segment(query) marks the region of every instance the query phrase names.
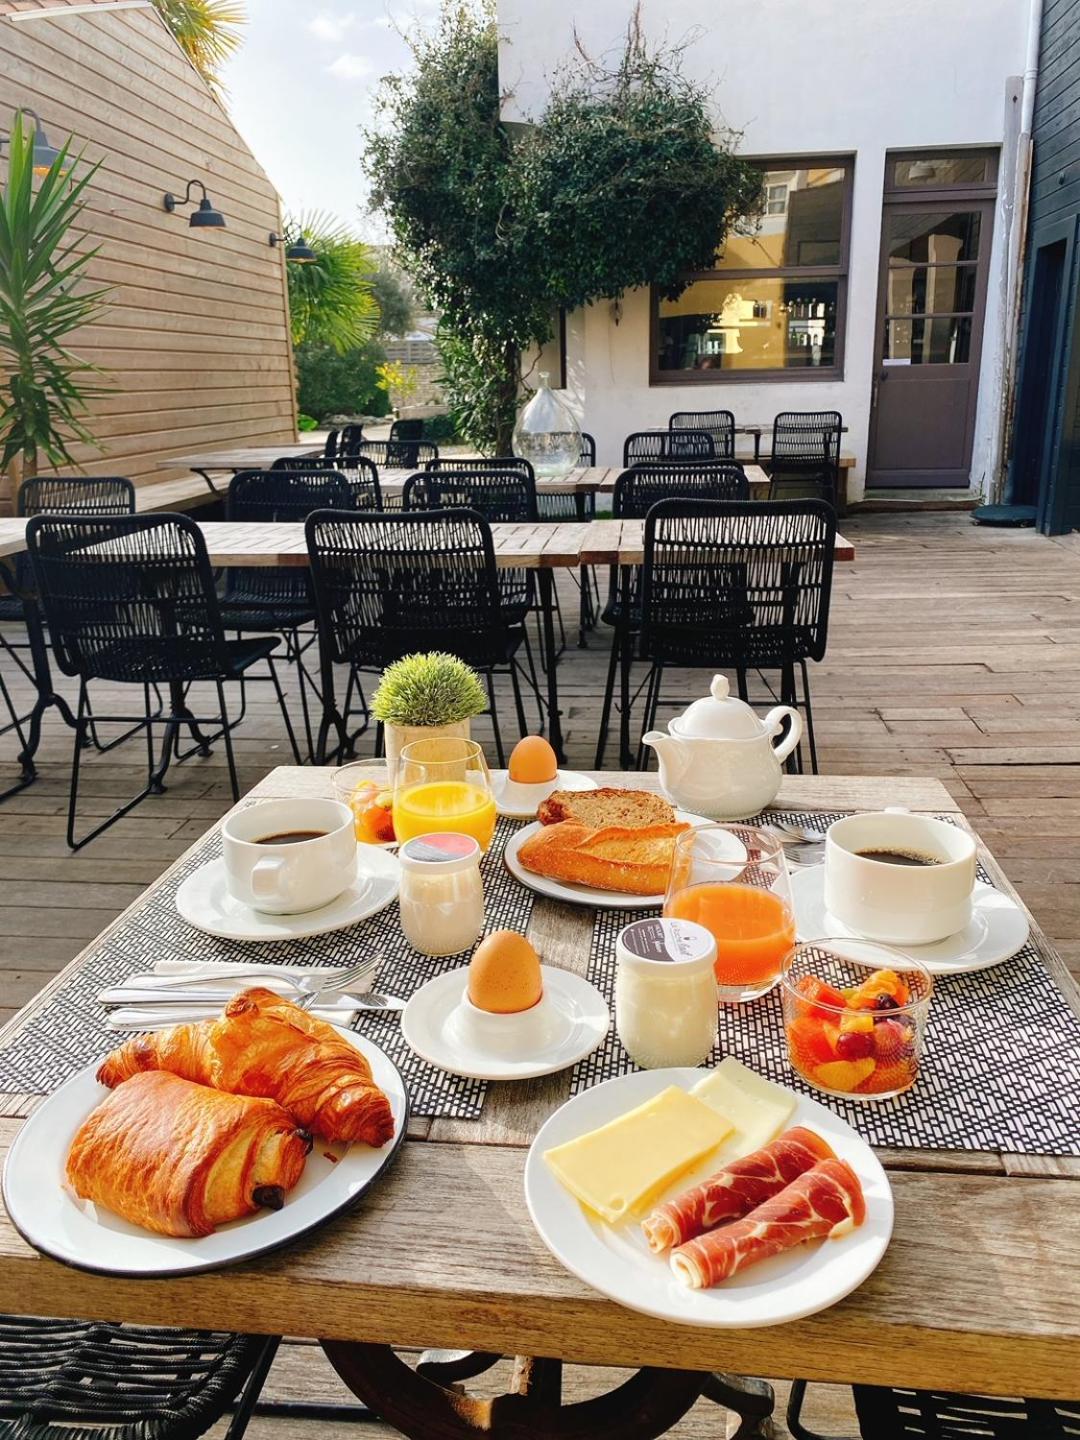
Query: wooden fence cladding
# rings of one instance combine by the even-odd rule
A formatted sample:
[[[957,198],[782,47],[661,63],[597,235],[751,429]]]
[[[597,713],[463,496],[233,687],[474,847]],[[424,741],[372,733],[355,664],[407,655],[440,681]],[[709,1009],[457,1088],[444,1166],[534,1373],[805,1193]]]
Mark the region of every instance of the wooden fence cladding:
[[[70,13],[61,5],[48,16],[18,23],[0,16],[0,130],[8,130],[13,110],[25,106],[40,113],[50,142],[58,146],[70,135],[89,161],[101,161],[83,215],[89,243],[101,245],[90,276],[115,288],[103,319],[76,336],[71,349],[104,369],[112,389],[92,403],[90,427],[103,448],[73,447],[73,453],[86,473],[128,475],[136,484],[162,478],[157,462],[167,455],[231,444],[293,442],[297,432],[283,247],[269,245],[269,234],[281,230],[280,199],[222,107],[186,59],[154,8],[137,8]],[[162,206],[166,190],[182,198],[188,179],[201,179],[227,222],[225,229],[190,229],[187,208],[168,214]],[[10,475],[3,498],[10,507]]]

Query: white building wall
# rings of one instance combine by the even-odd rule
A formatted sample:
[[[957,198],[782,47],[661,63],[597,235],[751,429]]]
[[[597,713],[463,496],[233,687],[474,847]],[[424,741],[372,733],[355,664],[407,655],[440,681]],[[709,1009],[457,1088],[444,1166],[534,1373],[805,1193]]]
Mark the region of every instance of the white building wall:
[[[604,302],[572,318],[568,328],[568,389],[585,427],[597,437],[599,464],[619,464],[625,433],[664,424],[677,409],[728,408],[743,423],[769,421],[778,409],[840,409],[849,428],[843,447],[857,456],[848,496],[860,499],[867,451],[885,154],[891,149],[1003,145],[1015,105],[1009,79],[1023,74],[1029,0],[757,0],[736,5],[720,0],[642,0],[642,18],[651,41],[677,43],[694,36],[682,57],[687,74],[714,87],[720,121],[744,133],[740,152],[749,157],[854,154],[855,161],[843,380],[728,381],[714,385],[649,385],[649,295],[639,290],[624,297],[618,324]],[[634,0],[498,0],[504,119],[525,122],[541,113],[547,93],[571,55],[576,35],[591,56],[617,55]],[[972,468],[972,494],[985,488],[996,442],[1004,336],[1005,215],[1000,200],[995,219]],[[1012,157],[1002,154],[1000,186],[1007,186]]]

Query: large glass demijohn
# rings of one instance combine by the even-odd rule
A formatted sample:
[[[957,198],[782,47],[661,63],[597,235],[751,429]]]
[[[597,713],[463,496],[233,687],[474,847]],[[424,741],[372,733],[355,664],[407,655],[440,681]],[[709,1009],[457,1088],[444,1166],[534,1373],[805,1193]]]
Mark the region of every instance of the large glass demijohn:
[[[548,373],[541,373],[539,388],[522,410],[515,426],[513,438],[514,454],[530,462],[537,479],[563,478],[581,463],[581,431],[574,414],[550,387]]]

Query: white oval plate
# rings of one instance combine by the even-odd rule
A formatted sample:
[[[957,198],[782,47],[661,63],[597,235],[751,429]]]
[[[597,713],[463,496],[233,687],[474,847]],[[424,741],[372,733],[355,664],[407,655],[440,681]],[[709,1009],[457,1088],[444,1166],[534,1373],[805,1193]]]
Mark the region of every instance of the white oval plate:
[[[160,1277],[211,1270],[254,1257],[288,1243],[355,1204],[389,1166],[405,1137],[409,1112],[407,1091],[400,1073],[383,1051],[358,1033],[333,1027],[368,1059],[375,1081],[389,1097],[396,1133],[379,1151],[363,1144],[333,1145],[316,1140],[301,1179],[278,1212],[265,1210],[217,1229],[211,1236],[181,1239],[154,1234],[74,1196],[65,1186],[65,1166],[70,1145],[80,1125],[109,1092],[94,1079],[100,1061],[79,1072],[42,1103],[24,1124],[9,1151],[3,1174],[3,1198],[8,1214],[21,1235],[38,1250],[71,1266],[99,1273],[133,1277]]]
[[[1029,924],[1023,909],[1006,894],[992,886],[977,882],[973,894],[973,914],[971,922],[962,930],[944,940],[928,945],[897,944],[896,948],[918,960],[935,976],[963,975],[994,967],[1011,959],[1029,939]],[[864,939],[829,913],[824,904],[824,865],[790,872],[798,938],[804,940],[826,937]]]
[[[689,1089],[703,1077],[702,1069],[677,1068],[638,1072],[607,1081],[575,1096],[550,1117],[534,1140],[525,1165],[525,1198],[535,1227],[550,1251],[570,1272],[616,1302],[659,1319],[697,1326],[751,1328],[787,1323],[829,1308],[864,1282],[883,1257],[892,1232],[894,1208],[889,1180],[872,1150],[845,1121],[813,1099],[801,1095],[787,1126],[805,1125],[821,1134],[859,1176],[868,1211],[863,1226],[838,1239],[812,1243],[764,1260],[711,1290],[692,1290],[673,1276],[667,1257],[651,1253],[636,1220],[614,1227],[586,1211],[555,1177],[543,1159],[544,1152],[607,1123],[673,1084]],[[668,1194],[677,1194],[707,1176],[716,1167],[706,1162],[697,1172],[679,1181]]]
[[[659,907],[663,904],[664,894],[648,895],[635,895],[574,884],[531,872],[522,865],[518,857],[521,846],[541,828],[538,821],[518,831],[508,842],[504,851],[505,862],[512,875],[522,884],[540,894],[566,902],[600,908],[633,910]],[[680,823],[687,823],[696,827],[715,823],[706,818],[676,809],[675,820]],[[745,860],[745,849],[731,836],[731,860]]]
[[[453,1015],[465,992],[469,973],[466,965],[433,978],[411,997],[401,1017],[402,1034],[412,1050],[422,1058],[452,1074],[480,1080],[519,1080],[555,1073],[585,1058],[601,1044],[610,1026],[610,1011],[600,991],[584,978],[554,967],[542,966],[544,1003],[550,1004],[555,1012],[551,1029],[538,1045],[526,1051],[524,1044],[515,1056],[499,1055],[472,1046],[453,1023]]]
[[[535,818],[538,806],[556,790],[579,792],[589,791],[598,788],[598,783],[585,774],[578,772],[559,770],[554,780],[536,785],[525,785],[510,781],[508,771],[495,769],[490,772],[492,787],[498,815],[510,818],[529,819]]]
[[[400,881],[400,867],[397,858],[381,847],[358,846],[358,880],[328,905],[311,911],[279,915],[256,911],[233,898],[228,892],[223,858],[211,861],[188,877],[177,890],[176,907],[182,918],[197,928],[218,938],[240,941],[265,942],[304,938],[345,928],[381,911],[397,897]]]

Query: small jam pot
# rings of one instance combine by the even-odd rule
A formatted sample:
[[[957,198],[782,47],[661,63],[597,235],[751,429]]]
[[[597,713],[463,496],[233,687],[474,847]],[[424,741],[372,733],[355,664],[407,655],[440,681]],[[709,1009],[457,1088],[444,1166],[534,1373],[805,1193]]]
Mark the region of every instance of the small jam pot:
[[[441,832],[414,837],[399,847],[401,875],[399,902],[402,931],[413,948],[429,956],[456,955],[470,948],[483,932],[485,913],[480,869],[481,848],[474,838],[459,833]]]
[[[718,1027],[718,994],[714,968],[717,946],[710,931],[696,922],[669,918],[639,919],[621,930],[616,943],[615,1019],[618,1037],[633,1060],[643,1068],[698,1066],[708,1057],[716,1042]]]

